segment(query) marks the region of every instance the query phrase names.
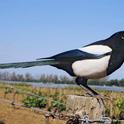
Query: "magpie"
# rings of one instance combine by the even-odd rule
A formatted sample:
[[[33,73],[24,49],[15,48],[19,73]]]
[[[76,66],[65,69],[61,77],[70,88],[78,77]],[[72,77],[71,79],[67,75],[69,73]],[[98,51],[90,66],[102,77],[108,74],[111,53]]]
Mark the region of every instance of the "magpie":
[[[80,48],[68,51],[49,57],[45,58],[41,58],[37,59],[34,61],[27,62],[9,63],[0,64],[0,69],[13,68],[28,68],[34,66],[38,66],[49,65],[65,71],[72,76],[75,77],[75,81],[78,85],[82,87],[86,90],[92,94],[92,96],[96,96],[99,95],[99,94],[88,86],[87,81],[90,79],[97,79],[105,77],[111,74],[115,71],[123,64],[124,60],[124,31],[120,31],[115,33],[108,38],[103,40],[97,41],[93,43],[86,45]]]

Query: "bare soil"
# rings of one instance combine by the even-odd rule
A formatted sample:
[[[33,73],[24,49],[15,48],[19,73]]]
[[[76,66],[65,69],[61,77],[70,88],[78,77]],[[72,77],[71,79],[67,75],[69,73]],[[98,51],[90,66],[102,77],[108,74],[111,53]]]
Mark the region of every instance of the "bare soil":
[[[41,115],[27,110],[18,108],[15,109],[10,105],[6,103],[4,103],[0,101],[0,121],[2,121],[6,124],[45,124],[45,120],[44,116]],[[58,120],[50,119],[49,122],[49,124],[65,124],[65,122],[60,120]]]

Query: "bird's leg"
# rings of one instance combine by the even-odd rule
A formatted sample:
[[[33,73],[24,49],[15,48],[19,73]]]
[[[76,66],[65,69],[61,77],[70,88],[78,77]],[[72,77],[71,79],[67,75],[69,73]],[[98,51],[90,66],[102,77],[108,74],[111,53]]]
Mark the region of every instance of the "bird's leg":
[[[87,79],[82,77],[77,77],[75,81],[76,81],[77,85],[78,85],[91,95],[93,97],[97,98],[97,99],[100,104],[100,102],[101,100],[104,105],[103,97],[100,95],[95,91],[89,87],[87,83]]]
[[[100,95],[92,89],[87,85],[87,79],[82,77],[77,77],[75,81],[76,81],[77,85],[78,85],[82,88],[92,96],[93,96]]]

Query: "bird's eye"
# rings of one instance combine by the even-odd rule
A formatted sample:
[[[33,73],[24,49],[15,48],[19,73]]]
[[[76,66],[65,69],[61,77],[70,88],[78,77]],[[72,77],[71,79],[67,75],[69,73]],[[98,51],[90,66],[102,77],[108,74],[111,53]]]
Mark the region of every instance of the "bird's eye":
[[[124,40],[124,36],[122,36],[121,39]]]

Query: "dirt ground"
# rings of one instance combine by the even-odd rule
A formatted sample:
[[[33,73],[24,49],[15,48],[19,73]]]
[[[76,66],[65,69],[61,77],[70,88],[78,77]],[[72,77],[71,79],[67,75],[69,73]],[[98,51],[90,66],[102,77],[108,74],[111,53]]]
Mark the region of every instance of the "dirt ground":
[[[42,115],[34,112],[28,109],[24,109],[19,107],[17,109],[17,106],[15,110],[12,105],[1,100],[4,99],[9,100],[13,100],[13,95],[11,93],[6,95],[6,97],[4,93],[5,93],[5,89],[1,88],[3,89],[0,89],[0,124],[2,124],[1,121],[5,123],[3,124],[46,124],[45,119],[46,118]],[[48,124],[64,124],[67,123],[61,120],[54,119],[50,119]],[[16,95],[15,99],[17,103],[19,102],[20,104],[21,102],[24,97],[24,95],[18,95],[20,94]]]
[[[15,100],[17,104],[22,104],[22,100],[27,96],[23,94],[16,94],[15,97],[13,92],[11,93],[7,93],[6,95],[6,89],[4,85],[2,83],[0,86],[0,121],[3,121],[4,123],[5,124],[66,124],[66,122],[61,120],[51,119],[50,118],[49,123],[46,123],[45,121],[45,117],[42,115],[34,112],[28,109],[16,108],[15,110],[12,105],[1,100],[4,100],[2,99],[7,100]],[[72,89],[67,90],[69,89],[64,90],[56,89],[44,89],[46,88],[42,89],[42,93],[44,90],[44,93],[49,94],[54,94],[54,92],[60,92],[60,94],[67,94],[65,95],[72,94],[81,94],[81,91],[80,91],[76,89]],[[112,96],[112,98],[122,98],[123,100],[124,96],[123,93],[116,93],[112,92],[111,94],[110,92],[109,96]],[[109,92],[105,92],[104,95],[108,95],[109,94],[108,93]],[[26,86],[26,90],[30,88]],[[24,89],[25,89],[25,86],[21,87]],[[113,104],[109,104],[110,102],[109,103],[108,101],[108,105],[112,105]],[[1,122],[0,124],[2,124]]]
[[[0,121],[2,121],[6,124],[45,124],[45,120],[44,116],[38,114],[27,110],[21,109],[17,109],[17,108],[15,109],[10,105],[6,103],[4,103],[0,101]],[[51,119],[50,121],[49,119],[49,124],[65,124],[65,122],[59,120],[55,120]]]

